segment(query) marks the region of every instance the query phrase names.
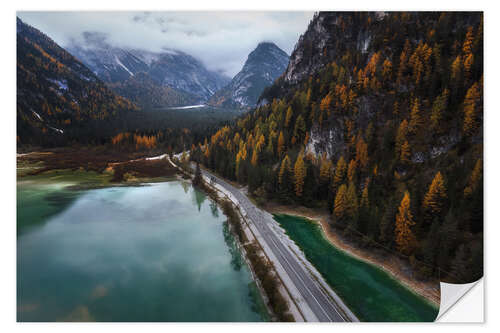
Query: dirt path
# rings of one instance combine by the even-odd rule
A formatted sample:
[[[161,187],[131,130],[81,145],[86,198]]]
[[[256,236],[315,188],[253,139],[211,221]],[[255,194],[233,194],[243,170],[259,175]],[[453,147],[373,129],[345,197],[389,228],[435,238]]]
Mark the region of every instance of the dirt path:
[[[328,240],[336,247],[359,259],[373,264],[383,269],[405,286],[422,296],[432,303],[439,307],[440,301],[440,289],[438,280],[428,281],[425,282],[416,280],[413,276],[411,267],[405,261],[394,255],[387,255],[383,256],[372,251],[360,248],[351,243],[343,237],[330,228],[329,223],[330,218],[328,212],[324,212],[317,210],[304,207],[293,207],[280,205],[272,203],[267,205],[263,208],[271,213],[301,216],[319,222]]]

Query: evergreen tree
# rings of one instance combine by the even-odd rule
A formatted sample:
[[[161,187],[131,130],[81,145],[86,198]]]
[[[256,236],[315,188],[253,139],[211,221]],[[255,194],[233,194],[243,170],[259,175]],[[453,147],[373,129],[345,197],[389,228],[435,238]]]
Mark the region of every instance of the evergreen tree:
[[[467,92],[464,102],[464,120],[463,131],[466,136],[472,136],[476,131],[479,125],[478,116],[478,104],[480,96],[479,86],[477,82],[471,86]]]
[[[405,118],[400,124],[397,131],[395,145],[395,149],[397,158],[400,159],[401,155],[401,148],[405,141],[407,141],[408,127],[408,122]]]
[[[411,133],[415,134],[421,127],[423,122],[420,109],[420,103],[418,98],[416,97],[414,100],[410,115],[409,128],[410,133]]]
[[[195,176],[194,174],[193,182],[192,180],[193,185],[197,186],[201,186],[203,183],[203,179],[200,166],[199,163],[196,163]]]
[[[303,153],[302,152],[298,155],[294,168],[295,192],[295,193],[297,197],[301,197],[303,192],[304,182],[305,177],[307,173],[306,165],[305,165],[303,157]]]
[[[348,212],[348,207],[347,186],[343,183],[339,188],[336,195],[334,203],[334,212],[336,217],[339,222],[343,223],[345,220],[347,216]]]
[[[442,121],[443,117],[443,113],[444,113],[447,107],[448,100],[449,94],[449,89],[444,89],[441,95],[437,96],[434,102],[431,113],[431,128],[436,132],[440,133],[444,131]]]
[[[356,161],[353,159],[352,159],[349,164],[347,174],[348,181],[351,182],[355,181],[356,177],[357,165]]]
[[[447,198],[446,191],[443,178],[440,171],[438,171],[433,180],[424,198],[423,205],[424,211],[428,212],[433,216],[441,216],[443,212],[443,207]]]
[[[283,184],[286,179],[286,177],[290,172],[291,174],[291,163],[289,158],[288,155],[285,155],[284,159],[282,161],[281,166],[279,172],[279,184]]]
[[[353,229],[357,229],[358,227],[357,223],[359,210],[358,197],[356,192],[356,188],[355,183],[351,181],[349,184],[347,191],[347,212],[349,219],[350,223],[349,224]]]
[[[291,121],[293,115],[293,111],[291,107],[288,107],[285,120],[285,128],[288,128]]]
[[[416,240],[411,228],[415,223],[411,212],[410,205],[410,195],[408,191],[406,191],[400,205],[398,209],[398,213],[396,217],[396,224],[395,228],[396,240],[397,247],[400,252],[406,255],[411,255],[413,252],[415,246]]]
[[[285,143],[284,136],[282,131],[281,130],[278,139],[277,148],[277,152],[278,156],[281,156],[285,149]]]
[[[337,162],[336,168],[335,169],[335,173],[333,179],[333,186],[336,187],[338,186],[345,180],[347,165],[345,161],[343,156],[341,156]]]
[[[408,142],[409,141],[404,141],[400,149],[400,161],[403,163],[409,163],[411,155],[410,146]]]
[[[365,142],[361,136],[358,139],[356,146],[356,162],[358,162],[361,168],[365,171],[368,166],[368,146]]]

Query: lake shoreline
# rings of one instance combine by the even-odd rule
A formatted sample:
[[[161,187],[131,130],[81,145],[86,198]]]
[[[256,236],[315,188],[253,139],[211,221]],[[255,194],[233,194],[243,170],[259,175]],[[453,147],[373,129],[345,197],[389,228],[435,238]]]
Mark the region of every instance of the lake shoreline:
[[[323,234],[328,241],[338,249],[362,261],[372,264],[386,272],[394,279],[414,293],[422,297],[431,304],[439,308],[440,302],[440,290],[435,288],[439,285],[439,281],[419,281],[411,276],[411,269],[408,264],[399,258],[392,255],[385,259],[375,253],[359,247],[338,234],[330,227],[328,213],[317,210],[304,207],[293,207],[281,205],[274,203],[269,203],[263,208],[271,214],[280,214],[293,215],[305,218],[319,224]]]
[[[202,191],[222,208],[225,203],[229,203],[228,211],[222,210],[227,218],[235,237],[235,241],[239,244],[241,254],[249,269],[260,295],[264,301],[267,310],[270,317],[279,322],[298,321],[305,321],[303,315],[284,285],[274,268],[272,268],[272,262],[270,261],[258,240],[257,237],[249,227],[245,218],[235,202],[233,202],[228,194],[205,180],[196,188]],[[269,294],[270,290],[266,290],[261,274],[267,275],[271,274],[272,278],[275,282],[280,281],[277,286],[279,296]],[[178,166],[167,157],[170,163],[178,169],[182,174],[178,177],[185,177],[187,172],[190,174],[188,181],[193,184],[192,174],[191,170],[186,171],[183,166]],[[281,307],[272,304],[271,297],[275,303],[278,301],[288,303],[287,310],[277,310]],[[270,266],[265,264],[265,260],[271,262]],[[266,273],[262,273],[264,266],[265,268]],[[236,215],[235,219],[229,215]]]
[[[109,183],[103,184],[99,187],[92,186],[87,188],[86,184],[83,184],[81,189],[87,190],[91,191],[88,193],[104,193],[101,191],[97,192],[93,190],[102,190],[109,191],[104,188],[109,188],[110,193],[120,193],[124,191],[129,191],[127,187],[131,188],[130,190],[137,194],[137,191],[144,191],[140,188],[142,188],[148,193],[155,193],[155,188],[158,188],[158,186],[169,187],[163,183],[174,183],[181,182],[187,185],[182,189],[180,186],[176,185],[177,191],[182,194],[187,194],[186,186],[192,189],[188,191],[200,192],[191,186],[191,182],[187,182],[187,181],[180,176],[176,176],[167,180],[168,179],[162,179],[160,184],[148,184],[149,180],[144,179],[144,183],[143,181],[142,184],[129,184],[125,182],[115,183]],[[95,302],[97,298],[102,298],[109,295],[108,294],[112,289],[106,287],[102,287],[100,283],[96,286],[102,289],[95,289],[99,292],[93,293],[91,286],[85,286],[86,289],[90,290],[89,293],[91,292],[91,296],[90,299],[85,298],[85,303],[83,307],[80,307],[86,311],[75,311],[81,308],[77,308],[72,312],[73,304],[72,306],[62,312],[67,312],[71,315],[75,314],[78,321],[94,321],[109,320],[102,318],[109,318],[110,317],[88,316],[81,316],[82,314],[91,313],[96,310],[99,305]],[[63,186],[57,188],[62,188],[71,194],[75,188],[71,185],[66,185],[70,183],[68,180],[69,175],[73,173],[79,177],[83,175],[88,176],[90,180],[95,178],[95,182],[102,180],[105,175],[105,179],[109,179],[109,175],[98,174],[94,172],[87,173],[82,170],[73,171],[71,170],[53,170],[46,173],[35,175],[35,178],[44,177],[45,174],[48,178],[56,177],[53,179],[60,179],[64,182]],[[229,319],[234,318],[236,322],[241,320],[241,318],[246,318],[247,320],[242,321],[252,321],[256,320],[259,321],[256,316],[259,316],[259,318],[267,318],[262,308],[257,309],[253,307],[258,305],[259,300],[255,300],[258,302],[252,305],[249,303],[248,308],[244,308],[246,312],[239,312],[233,308],[233,310],[227,309],[229,314],[221,317],[220,315],[216,314],[209,318],[214,318],[214,321],[226,321],[229,317]],[[60,314],[55,311],[53,317],[42,317],[46,314],[38,314],[34,311],[37,309],[29,309],[21,307],[18,308],[18,316],[22,314],[22,319],[19,320],[22,321],[40,320],[40,318],[43,318],[42,321],[62,320],[65,321],[75,319],[68,317],[64,313]],[[113,197],[109,198],[109,200],[99,200],[99,204],[108,205],[110,209],[118,209],[117,212],[118,212],[122,209],[113,204],[109,205],[111,203],[117,200],[122,200],[123,196],[118,196],[118,199]],[[205,200],[205,210],[201,209],[206,213],[203,214],[208,214],[214,217],[213,208],[211,213],[207,208],[209,204],[209,200],[202,199],[203,201],[196,203],[201,206]],[[246,284],[241,288],[234,291],[239,293],[243,296],[248,294],[250,291],[250,289],[246,290],[251,286]],[[26,289],[27,287],[23,290],[29,290],[31,291],[26,291],[27,295],[35,295],[38,287],[34,284],[30,287],[33,289]],[[138,242],[146,240],[150,238],[150,236],[141,236],[141,233],[133,233],[139,236],[137,240]],[[107,312],[105,311],[101,313],[95,311],[95,314],[104,315],[104,316],[117,314],[114,312]],[[221,211],[221,207],[218,204],[218,209],[219,213],[215,215],[219,218],[219,221],[224,220],[224,216],[218,217]],[[106,223],[94,223],[93,225],[99,228],[106,226]],[[89,205],[89,200],[88,199],[79,202],[79,205]],[[151,304],[154,304],[154,297],[151,300],[152,303],[146,299],[144,304],[148,306]],[[254,282],[253,276],[249,275],[247,281],[249,284]],[[157,246],[154,244],[160,244],[161,242],[153,242],[146,247],[142,247],[142,249],[146,248],[146,249],[150,246]],[[209,316],[214,312],[208,307],[205,315]],[[71,201],[71,205],[67,205],[67,207],[73,207],[70,209],[75,209],[76,206],[74,205],[75,201]],[[72,228],[79,227],[78,224],[71,223],[67,224]],[[186,202],[190,205],[196,204],[191,202],[194,198],[188,198]],[[99,242],[99,237],[95,239],[91,238],[87,238],[83,237],[87,240]],[[23,302],[22,304],[28,302],[30,305],[31,299],[23,298]],[[167,316],[165,321],[175,321],[172,316],[169,317]],[[149,314],[145,314],[147,315],[139,318],[144,318],[145,320],[149,320],[148,318],[154,318],[149,316]],[[209,196],[207,196],[200,193],[197,197],[196,195],[197,201],[200,196],[205,198]],[[195,318],[205,318],[205,322],[207,317],[198,317],[194,316],[192,321],[199,321]],[[29,261],[24,259],[20,261],[27,264],[29,268]],[[62,212],[57,212],[57,214],[50,215],[55,217],[53,218],[59,218],[57,217]],[[235,301],[238,306],[243,306],[241,301]],[[231,246],[228,243],[226,238],[224,236],[224,240],[227,246]],[[210,228],[210,224],[203,223],[202,226],[209,226],[206,228]],[[184,321],[187,319],[181,316],[178,320]],[[227,300],[232,298],[229,296],[221,298]],[[24,177],[20,177],[17,181],[22,181]],[[28,185],[31,177],[27,176]],[[158,201],[158,196],[157,195],[149,198],[156,198]],[[76,184],[80,181],[77,179],[73,182]],[[179,225],[185,226],[187,223],[180,223]],[[56,228],[51,230],[57,231],[61,229]],[[146,230],[153,226],[152,224],[145,229]],[[26,253],[26,251],[21,251],[17,253]],[[179,198],[179,196],[173,196],[173,198]],[[144,224],[139,223],[138,226],[142,226]],[[156,226],[165,224],[154,224]],[[232,252],[230,250],[229,253],[233,256]],[[49,255],[44,258],[51,258]],[[88,180],[88,179],[84,179],[84,183]],[[86,211],[91,211],[91,209],[86,209]],[[29,229],[30,233],[31,231],[36,229]],[[231,271],[235,271],[234,266]],[[155,289],[151,289],[152,294]],[[254,295],[250,297],[254,300]],[[130,205],[126,205],[124,206],[133,207]],[[103,290],[106,292],[98,293]],[[258,295],[254,293],[257,291],[251,291],[256,295]],[[229,315],[230,313],[234,313],[234,315]],[[95,209],[99,211],[99,207]],[[119,221],[123,221],[123,219],[119,219]],[[169,229],[161,229],[164,231]],[[22,235],[18,235],[18,237],[22,237]],[[79,235],[83,234],[80,231]],[[221,234],[216,234],[222,237]],[[66,178],[59,178],[63,176]],[[85,226],[85,233],[87,229]],[[238,300],[241,298],[234,298]],[[38,315],[40,317],[33,317]],[[156,211],[161,212],[161,208],[160,210]],[[85,213],[82,217],[83,216],[87,216]],[[128,217],[131,215],[127,215],[127,219]],[[199,242],[195,243],[199,245]],[[154,264],[152,267],[156,267]],[[185,271],[189,273],[189,270]],[[94,294],[97,295],[94,298]],[[240,317],[242,316],[246,316],[248,317]],[[139,317],[135,319],[137,321]],[[161,197],[159,200],[162,201]],[[105,232],[106,228],[103,229]],[[101,235],[100,231],[98,234]],[[244,270],[247,271],[246,267]],[[22,244],[21,242],[17,244]],[[231,260],[231,265],[233,263]],[[197,284],[192,284],[195,286]],[[46,226],[43,227],[46,229]],[[219,247],[224,246],[220,245]],[[130,199],[128,199],[131,203]],[[162,205],[161,203],[158,205]],[[78,242],[75,244],[79,244]],[[134,264],[133,262],[130,264]],[[248,309],[252,309],[251,311]],[[233,280],[238,281],[240,280]],[[258,314],[251,314],[256,313]],[[41,181],[44,182],[44,180]],[[190,184],[188,185],[186,183]],[[19,201],[19,195],[18,198]],[[198,209],[199,212],[199,206]],[[217,260],[214,261],[217,262]],[[229,283],[235,283],[231,282]]]

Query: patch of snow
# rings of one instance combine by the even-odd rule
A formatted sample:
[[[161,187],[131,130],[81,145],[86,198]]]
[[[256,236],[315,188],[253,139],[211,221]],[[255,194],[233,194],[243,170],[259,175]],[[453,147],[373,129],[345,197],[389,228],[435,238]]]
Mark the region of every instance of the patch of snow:
[[[116,55],[115,54],[115,59],[118,64],[119,65],[123,68],[132,76],[134,76],[134,74],[122,63]]]
[[[65,80],[60,80],[50,79],[46,79],[49,81],[55,84],[57,84],[60,90],[67,90],[68,88],[67,81]]]
[[[164,154],[156,156],[152,157],[148,157],[144,159],[148,160],[153,160],[164,159],[167,155],[168,154]]]
[[[173,110],[181,110],[186,109],[199,108],[206,107],[206,105],[204,104],[201,104],[197,105],[192,105],[177,107],[170,107],[166,109]]]
[[[50,126],[48,126],[49,128],[61,134],[62,134],[65,132],[61,129],[60,129]]]
[[[32,110],[33,113],[38,117],[40,121],[43,121],[42,117],[36,112]]]
[[[448,151],[450,149],[447,147],[433,147],[431,150],[430,155],[431,153],[431,158],[434,158],[439,156],[444,153]]]

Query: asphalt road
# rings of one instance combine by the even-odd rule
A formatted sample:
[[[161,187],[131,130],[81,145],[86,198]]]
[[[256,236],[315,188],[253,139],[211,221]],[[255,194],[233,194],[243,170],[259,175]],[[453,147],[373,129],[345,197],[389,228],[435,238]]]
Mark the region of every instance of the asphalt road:
[[[322,322],[340,322],[349,321],[332,298],[325,294],[325,291],[319,286],[317,281],[307,272],[303,265],[288,249],[281,241],[279,237],[272,231],[270,225],[275,222],[270,214],[264,212],[253,204],[242,191],[205,170],[202,170],[203,174],[225,188],[232,193],[246,212],[247,216],[257,229],[294,284],[318,319]]]

